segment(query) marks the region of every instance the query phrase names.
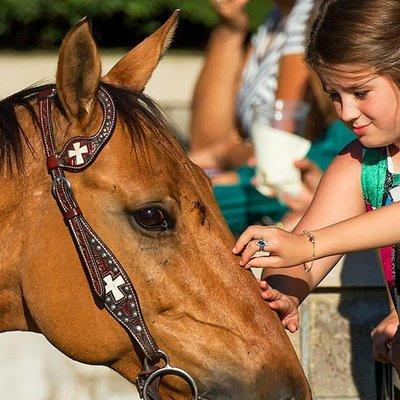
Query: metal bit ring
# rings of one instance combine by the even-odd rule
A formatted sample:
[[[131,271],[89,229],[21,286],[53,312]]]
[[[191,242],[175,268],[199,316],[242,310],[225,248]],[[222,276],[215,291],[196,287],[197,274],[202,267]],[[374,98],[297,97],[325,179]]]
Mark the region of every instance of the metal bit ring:
[[[161,359],[165,360],[165,366],[158,369],[151,374],[149,376],[146,380],[143,387],[143,400],[154,400],[149,394],[149,390],[153,382],[158,378],[162,378],[169,375],[179,377],[185,381],[189,387],[192,395],[191,400],[198,400],[198,391],[197,386],[194,380],[188,373],[181,369],[171,366],[168,355],[159,349],[159,354]]]

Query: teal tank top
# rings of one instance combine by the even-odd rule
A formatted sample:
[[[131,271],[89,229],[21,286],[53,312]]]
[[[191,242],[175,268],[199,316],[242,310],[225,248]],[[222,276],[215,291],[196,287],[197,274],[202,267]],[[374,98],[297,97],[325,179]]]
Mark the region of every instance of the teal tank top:
[[[387,148],[365,149],[363,151],[361,182],[363,195],[366,205],[366,210],[369,211],[392,203],[400,200],[400,174],[393,172],[393,166],[391,165],[391,159],[388,155]],[[382,264],[386,281],[393,301],[397,309],[399,305],[400,281],[400,249],[399,245],[395,245],[379,249]],[[376,233],[379,234],[379,229]]]

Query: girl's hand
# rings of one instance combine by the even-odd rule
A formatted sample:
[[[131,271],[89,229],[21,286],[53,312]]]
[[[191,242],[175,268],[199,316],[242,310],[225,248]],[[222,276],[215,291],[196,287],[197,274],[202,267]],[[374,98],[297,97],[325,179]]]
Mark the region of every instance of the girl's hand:
[[[242,234],[237,241],[233,250],[234,254],[241,255],[240,265],[247,269],[253,267],[269,267],[278,268],[295,266],[312,260],[312,245],[306,235],[299,235],[294,233],[290,233],[276,227],[256,226],[249,226]],[[260,238],[266,242],[264,248],[265,256],[262,256],[263,252],[260,252],[260,247],[257,243]],[[258,253],[256,257],[253,256]]]
[[[383,363],[390,363],[390,351],[391,341],[395,334],[399,323],[398,315],[394,309],[390,314],[381,321],[371,332],[373,357],[377,361]]]
[[[250,0],[211,0],[211,3],[221,19],[222,23],[235,30],[242,31],[247,31],[248,27],[248,16],[245,10],[245,7]]]
[[[268,285],[266,281],[262,280],[260,282],[260,287],[262,290],[261,296],[268,304],[271,309],[277,313],[284,327],[292,333],[296,332],[299,328],[299,320],[298,307],[295,303],[293,299],[277,290],[272,288]]]

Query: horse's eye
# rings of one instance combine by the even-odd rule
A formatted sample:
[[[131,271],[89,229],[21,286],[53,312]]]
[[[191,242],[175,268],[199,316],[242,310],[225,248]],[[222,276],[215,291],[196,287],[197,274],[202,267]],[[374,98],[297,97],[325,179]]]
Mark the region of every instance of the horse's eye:
[[[133,216],[138,224],[143,228],[149,230],[166,230],[171,228],[172,224],[168,215],[165,210],[159,207],[155,206],[146,206],[134,212]]]

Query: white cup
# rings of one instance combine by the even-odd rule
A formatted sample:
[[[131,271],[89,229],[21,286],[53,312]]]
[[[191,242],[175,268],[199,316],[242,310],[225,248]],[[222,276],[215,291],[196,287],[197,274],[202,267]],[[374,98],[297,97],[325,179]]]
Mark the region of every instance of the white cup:
[[[301,172],[294,166],[294,161],[303,159],[308,152],[311,145],[310,141],[304,138],[306,120],[310,107],[305,101],[277,100],[271,103],[254,106],[254,117],[251,134],[255,151],[256,164],[257,190],[264,195],[274,195],[280,198],[285,194],[295,196],[299,195],[301,188]]]

